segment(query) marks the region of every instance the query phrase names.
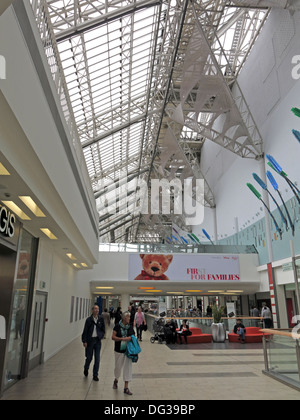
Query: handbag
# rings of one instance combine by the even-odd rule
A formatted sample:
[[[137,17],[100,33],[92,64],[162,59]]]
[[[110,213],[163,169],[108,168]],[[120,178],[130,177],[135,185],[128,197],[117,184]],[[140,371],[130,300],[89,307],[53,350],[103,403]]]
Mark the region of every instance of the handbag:
[[[143,323],[143,331],[147,331],[147,324]]]

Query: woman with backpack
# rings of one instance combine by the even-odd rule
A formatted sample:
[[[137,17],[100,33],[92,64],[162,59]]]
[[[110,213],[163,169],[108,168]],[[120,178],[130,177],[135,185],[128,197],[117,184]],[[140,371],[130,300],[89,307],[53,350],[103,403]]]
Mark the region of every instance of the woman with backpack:
[[[115,356],[115,368],[114,372],[115,378],[113,385],[113,389],[118,389],[118,380],[123,369],[124,389],[124,393],[128,395],[132,395],[132,392],[128,389],[128,384],[132,379],[132,361],[126,354],[127,343],[131,340],[131,335],[135,335],[134,330],[130,322],[130,312],[123,312],[121,321],[113,328],[112,338],[115,342],[114,352]]]

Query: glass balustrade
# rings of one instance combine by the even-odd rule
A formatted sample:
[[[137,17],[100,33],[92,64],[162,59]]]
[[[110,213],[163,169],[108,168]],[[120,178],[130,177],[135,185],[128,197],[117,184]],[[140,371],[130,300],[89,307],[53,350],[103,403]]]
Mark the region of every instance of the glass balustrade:
[[[288,330],[283,330],[263,329],[264,338],[263,342],[264,348],[264,352],[265,368],[264,373],[300,391],[300,345],[299,347],[300,334],[290,329]]]

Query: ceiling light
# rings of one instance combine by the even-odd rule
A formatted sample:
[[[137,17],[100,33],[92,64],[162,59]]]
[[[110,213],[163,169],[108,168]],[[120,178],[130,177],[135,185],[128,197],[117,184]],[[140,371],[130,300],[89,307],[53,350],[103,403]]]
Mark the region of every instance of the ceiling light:
[[[196,292],[202,292],[202,290],[187,290],[184,292],[193,292],[191,293]]]
[[[148,290],[152,290],[156,288],[154,287],[138,287],[138,289],[146,290],[150,289]]]
[[[19,196],[19,197],[23,202],[32,212],[35,216],[40,217],[46,217],[46,216],[30,196]]]
[[[7,170],[1,162],[0,164],[0,175],[6,176],[11,174],[7,171]]]
[[[66,254],[71,260],[75,261],[77,259],[72,253],[68,253]]]
[[[162,292],[162,290],[146,290],[146,292],[151,292],[149,293],[158,292]]]
[[[81,263],[81,266],[85,268],[88,268],[88,265],[85,263]]]
[[[96,287],[96,289],[114,289],[114,287]]]
[[[209,293],[221,293],[225,292],[225,290],[208,290]]]
[[[13,201],[2,201],[2,203],[16,214],[20,219],[25,220],[31,220],[31,218],[26,215]]]
[[[231,293],[243,293],[243,290],[226,290],[226,292]]]
[[[79,264],[75,263],[73,263],[73,266],[79,269],[80,268],[81,268]]]
[[[48,236],[49,239],[53,240],[57,240],[58,238],[47,228],[40,228],[41,231],[47,236]]]

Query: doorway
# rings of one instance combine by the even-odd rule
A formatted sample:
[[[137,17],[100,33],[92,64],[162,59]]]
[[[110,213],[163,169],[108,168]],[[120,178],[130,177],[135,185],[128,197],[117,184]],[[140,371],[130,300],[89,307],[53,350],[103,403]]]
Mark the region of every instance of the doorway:
[[[294,315],[294,311],[293,298],[286,298],[286,302],[288,318],[289,328],[293,328],[296,324],[292,322],[292,319]]]
[[[30,343],[29,368],[30,370],[43,363],[44,359],[44,353],[43,348],[46,317],[47,299],[48,295],[44,292],[37,291],[34,298],[33,307],[33,314],[32,335]]]

